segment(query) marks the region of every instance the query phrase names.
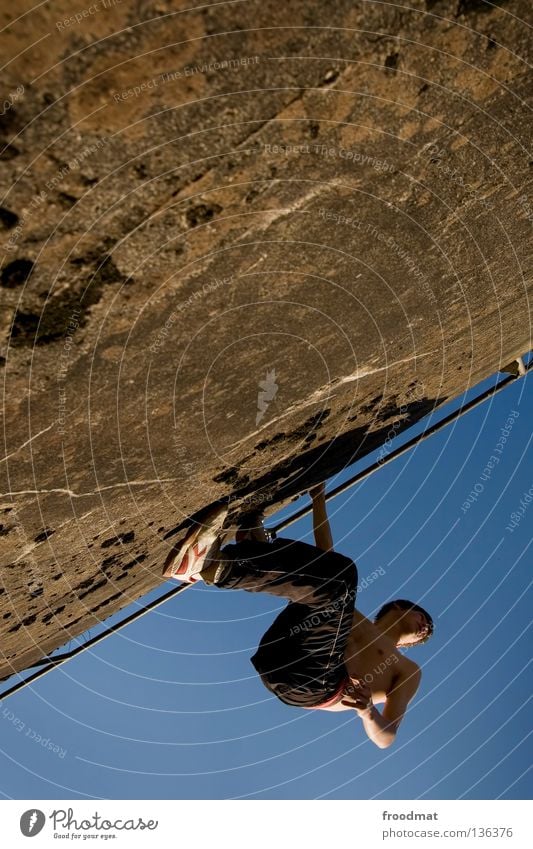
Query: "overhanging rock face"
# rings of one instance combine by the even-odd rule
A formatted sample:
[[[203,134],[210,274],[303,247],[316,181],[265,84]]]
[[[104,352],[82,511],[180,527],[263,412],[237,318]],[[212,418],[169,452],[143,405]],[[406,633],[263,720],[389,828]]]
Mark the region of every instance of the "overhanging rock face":
[[[528,149],[528,0],[487,5],[479,0],[408,0],[398,7],[379,3],[254,0],[210,6],[159,2],[107,4],[77,21],[67,4],[46,5],[9,25],[21,9],[3,13],[3,47],[12,60],[3,73],[0,124],[2,349],[5,436],[0,485],[0,677],[19,670],[158,585],[168,547],[179,539],[186,517],[217,500],[231,498],[235,514],[261,502],[271,509],[383,443],[392,428],[397,432],[530,348],[529,253],[532,211]]]

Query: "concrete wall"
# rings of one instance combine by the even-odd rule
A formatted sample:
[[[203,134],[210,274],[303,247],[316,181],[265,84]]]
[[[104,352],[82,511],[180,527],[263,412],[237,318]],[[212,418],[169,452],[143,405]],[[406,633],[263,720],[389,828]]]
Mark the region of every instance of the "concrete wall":
[[[383,443],[392,426],[397,432],[531,347],[529,246],[532,211],[527,102],[528,0],[484,4],[481,0],[412,0],[397,7],[382,3],[255,0],[191,9],[192,3],[102,1],[77,11],[69,1],[46,4],[6,28],[0,38],[11,61],[3,73],[0,124],[0,235],[2,240],[0,352],[4,376],[5,442],[0,474],[0,676],[22,668],[159,584],[162,563],[189,516],[217,499],[232,498],[233,516],[259,502],[271,509]],[[3,13],[3,26],[20,14],[19,6]]]

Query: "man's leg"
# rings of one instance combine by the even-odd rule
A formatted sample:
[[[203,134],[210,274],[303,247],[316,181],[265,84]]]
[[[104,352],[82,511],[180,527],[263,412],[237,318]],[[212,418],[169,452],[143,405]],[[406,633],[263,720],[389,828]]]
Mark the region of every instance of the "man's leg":
[[[337,552],[324,552],[309,544],[282,538],[269,543],[246,541],[223,547],[214,566],[226,567],[216,586],[223,589],[241,589],[251,592],[262,592],[289,599],[290,603],[278,616],[261,641],[257,652],[251,659],[266,686],[286,703],[307,706],[320,703],[332,694],[346,673],[343,663],[343,656],[352,620],[357,583],[357,569],[351,559]]]

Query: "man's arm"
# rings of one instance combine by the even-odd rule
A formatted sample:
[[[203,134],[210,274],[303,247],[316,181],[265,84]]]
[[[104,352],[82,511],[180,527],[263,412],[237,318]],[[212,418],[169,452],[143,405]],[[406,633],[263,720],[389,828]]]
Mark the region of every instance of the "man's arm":
[[[413,672],[399,682],[387,697],[382,713],[372,703],[370,690],[364,680],[352,678],[352,689],[353,695],[349,695],[340,703],[354,708],[360,717],[367,735],[379,748],[387,748],[394,742],[398,728],[404,716],[408,704],[418,689],[421,677],[421,671],[417,666]]]
[[[324,482],[308,490],[313,502],[313,526],[315,542],[315,546],[325,551],[333,550],[333,544],[331,532],[326,510],[325,489]]]

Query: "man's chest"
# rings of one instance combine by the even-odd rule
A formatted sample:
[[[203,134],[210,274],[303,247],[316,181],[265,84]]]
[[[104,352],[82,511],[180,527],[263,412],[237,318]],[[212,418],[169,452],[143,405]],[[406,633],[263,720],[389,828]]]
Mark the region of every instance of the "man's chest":
[[[390,690],[402,667],[402,657],[396,649],[392,649],[389,641],[384,640],[372,629],[366,629],[362,627],[354,627],[348,639],[344,655],[345,665],[348,661],[354,678],[354,672],[365,681],[373,693],[379,693],[385,696]]]

